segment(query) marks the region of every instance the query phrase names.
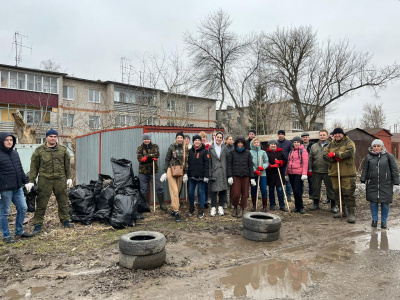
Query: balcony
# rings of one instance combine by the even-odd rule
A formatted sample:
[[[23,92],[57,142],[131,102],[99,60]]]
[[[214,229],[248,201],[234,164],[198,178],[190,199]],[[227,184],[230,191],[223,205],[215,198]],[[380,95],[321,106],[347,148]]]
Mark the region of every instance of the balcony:
[[[58,125],[54,123],[47,123],[49,124],[44,123],[39,125],[40,124],[33,125],[36,129],[37,134],[41,135],[45,133],[48,130],[52,128],[56,130],[58,130]],[[9,121],[3,122],[5,121],[0,121],[0,132],[14,132],[14,123],[13,121]]]

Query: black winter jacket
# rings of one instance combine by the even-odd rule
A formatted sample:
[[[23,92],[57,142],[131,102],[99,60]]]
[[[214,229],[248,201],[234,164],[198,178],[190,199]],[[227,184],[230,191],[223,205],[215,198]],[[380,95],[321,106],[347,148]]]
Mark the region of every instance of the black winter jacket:
[[[15,190],[21,188],[23,184],[28,183],[28,179],[25,174],[22,166],[18,152],[14,148],[16,142],[16,138],[9,133],[0,133],[0,191]],[[8,136],[12,136],[13,140],[13,144],[10,150],[4,147],[4,141]]]
[[[188,177],[191,178],[193,177],[202,179],[206,177],[207,179],[209,176],[209,156],[208,151],[205,147],[204,144],[200,144],[202,145],[196,150],[193,145],[191,149],[189,149],[188,164]]]
[[[399,185],[399,173],[396,161],[393,155],[389,153],[387,153],[385,148],[380,154],[373,153],[371,148],[369,148],[370,153],[365,157],[363,167],[362,174],[360,179],[362,183],[366,183],[366,200],[371,202],[384,203],[391,203],[393,199],[393,185]]]
[[[282,141],[277,140],[278,144],[277,146],[283,150],[283,154],[284,153],[286,158],[288,158],[290,152],[293,145],[292,142],[286,139],[285,139]]]
[[[285,185],[285,174],[284,170],[286,165],[287,165],[287,159],[284,154],[282,149],[278,147],[275,151],[272,151],[269,147],[266,152],[270,163],[270,164],[266,171],[267,177],[267,185],[273,187],[277,187],[282,186],[281,181],[279,177],[278,170],[278,168],[271,168],[270,166],[275,164],[275,159],[284,161],[283,162],[283,166],[279,168],[282,179],[282,181]]]
[[[235,140],[234,148],[228,157],[227,170],[227,178],[235,176],[242,177],[250,177],[254,178],[256,177],[253,171],[253,166],[252,157],[250,151],[246,149],[244,151],[240,152],[237,151],[237,145],[239,138]],[[243,139],[244,143],[244,147],[246,147],[245,141]]]

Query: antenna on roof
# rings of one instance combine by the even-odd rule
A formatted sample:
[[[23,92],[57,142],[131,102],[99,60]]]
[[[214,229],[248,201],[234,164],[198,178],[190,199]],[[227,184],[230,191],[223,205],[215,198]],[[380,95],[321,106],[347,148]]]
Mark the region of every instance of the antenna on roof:
[[[130,76],[132,68],[131,61],[125,57],[121,57],[120,67],[121,69],[121,82],[124,83],[130,84]]]
[[[15,47],[15,66],[17,66],[21,63],[22,59],[21,54],[22,56],[22,48],[24,48],[31,49],[31,53],[32,51],[32,47],[24,46],[22,42],[22,38],[28,38],[28,37],[18,32],[15,32],[14,34],[13,43],[13,47]]]

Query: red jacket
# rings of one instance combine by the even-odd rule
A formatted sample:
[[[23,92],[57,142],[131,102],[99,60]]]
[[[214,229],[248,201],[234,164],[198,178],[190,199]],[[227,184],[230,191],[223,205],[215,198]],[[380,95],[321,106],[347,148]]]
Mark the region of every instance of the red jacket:
[[[297,148],[293,147],[289,153],[287,167],[286,174],[307,175],[308,169],[308,164],[309,158],[307,150],[305,149],[303,145],[301,145]]]

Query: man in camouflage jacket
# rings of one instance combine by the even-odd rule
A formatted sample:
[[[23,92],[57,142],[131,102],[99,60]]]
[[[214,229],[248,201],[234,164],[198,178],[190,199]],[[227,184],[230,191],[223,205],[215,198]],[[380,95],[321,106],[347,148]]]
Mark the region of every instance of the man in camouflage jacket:
[[[70,156],[67,148],[58,144],[57,141],[58,134],[56,130],[50,129],[46,134],[46,142],[35,150],[31,158],[31,163],[29,177],[29,182],[34,183],[38,174],[38,193],[36,201],[36,209],[33,220],[34,228],[33,234],[37,234],[41,231],[45,213],[51,194],[54,193],[58,206],[58,213],[60,221],[66,229],[74,227],[69,222],[69,216],[67,200],[67,187],[73,187],[70,165]]]
[[[145,200],[149,200],[149,182],[153,180],[153,161],[155,165],[155,186],[156,192],[160,206],[161,210],[166,210],[167,208],[164,203],[164,196],[162,183],[160,181],[160,176],[158,173],[158,167],[159,149],[158,145],[151,142],[151,137],[149,133],[145,133],[142,138],[143,142],[137,149],[136,153],[139,164],[140,191]]]
[[[355,155],[356,148],[354,143],[344,132],[342,128],[335,128],[333,132],[334,137],[331,143],[324,148],[324,159],[330,163],[328,174],[330,176],[335,194],[335,202],[339,204],[339,190],[338,167],[340,171],[340,179],[342,200],[343,216],[347,218],[346,206],[348,211],[348,223],[355,223],[355,208],[356,204],[355,200],[356,178]],[[339,213],[334,215],[335,219],[341,217]]]

